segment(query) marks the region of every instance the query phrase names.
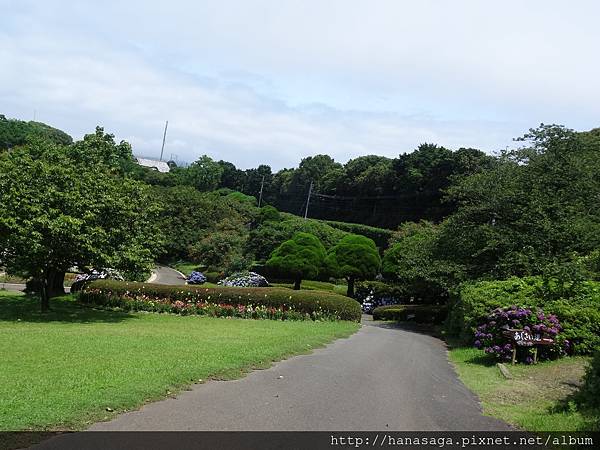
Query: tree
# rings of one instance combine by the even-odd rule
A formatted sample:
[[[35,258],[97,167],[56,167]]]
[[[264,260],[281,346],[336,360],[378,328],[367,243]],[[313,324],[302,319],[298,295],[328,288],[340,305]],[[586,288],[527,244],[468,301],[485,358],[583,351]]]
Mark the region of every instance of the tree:
[[[308,233],[299,232],[294,235],[292,239],[284,242],[276,249],[273,252],[270,258],[267,262],[267,266],[287,276],[291,276],[294,280],[294,289],[298,291],[301,287],[301,280],[307,278],[315,278],[322,271],[326,255],[325,247],[316,236]]]
[[[64,132],[58,129],[49,126],[43,123],[31,121],[27,122],[13,119],[8,119],[3,115],[0,114],[0,152],[26,143],[28,138],[35,138],[48,140],[56,144],[68,145],[73,142],[72,138]]]
[[[537,275],[554,271],[557,264],[570,265],[576,255],[586,256],[600,247],[600,180],[597,175],[600,165],[600,140],[594,136],[594,132],[578,133],[561,126],[543,124],[516,141],[525,143],[522,147],[502,153],[491,169],[474,174],[461,180],[448,191],[450,198],[459,208],[445,222],[442,230],[444,243],[448,248],[447,255],[467,267],[471,278],[490,276],[500,278],[515,276]]]
[[[330,249],[327,256],[326,264],[331,273],[339,277],[345,277],[348,283],[347,294],[350,298],[354,296],[354,285],[356,280],[361,280],[374,278],[377,274],[381,265],[381,259],[377,248],[373,240],[361,235],[351,234],[341,239],[338,244]]]
[[[215,190],[219,185],[224,168],[207,155],[203,155],[186,169],[180,169],[176,172],[180,173],[182,184],[189,185],[202,192]]]
[[[38,280],[41,285],[41,310],[48,310],[50,296],[61,293],[64,274],[70,268],[76,266],[81,269],[98,268],[112,268],[122,271],[131,279],[149,270],[160,242],[160,234],[154,224],[158,209],[146,186],[136,181],[116,176],[102,162],[94,161],[81,162],[69,157],[69,149],[46,141],[36,141],[0,155],[0,265],[5,265],[9,272],[23,273]]]
[[[249,267],[233,267],[234,264],[240,264],[248,266],[251,261],[247,261],[243,256],[243,249],[248,237],[248,233],[245,229],[242,221],[231,218],[227,218],[215,224],[211,229],[206,231],[203,237],[189,248],[189,256],[195,261],[207,266],[209,271],[237,271],[246,269]]]
[[[409,222],[402,225],[391,240],[392,246],[385,252],[382,265],[382,273],[388,278],[394,279],[403,289],[406,295],[420,301],[431,303],[446,299],[450,288],[456,285],[461,278],[462,272],[460,267],[444,259],[439,250],[439,231],[440,227],[429,222],[423,221],[417,224]]]
[[[162,256],[165,260],[187,258],[189,247],[200,241],[218,223],[228,218],[237,223],[244,223],[242,217],[230,204],[225,197],[210,193],[202,193],[189,186],[178,186],[170,188],[153,187],[154,196],[161,201],[161,212],[157,223],[165,237],[164,252]]]

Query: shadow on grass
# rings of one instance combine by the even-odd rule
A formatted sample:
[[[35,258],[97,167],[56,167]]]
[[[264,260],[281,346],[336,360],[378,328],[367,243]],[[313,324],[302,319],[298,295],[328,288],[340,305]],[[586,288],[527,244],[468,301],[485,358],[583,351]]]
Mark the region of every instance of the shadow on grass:
[[[381,328],[392,329],[396,329],[431,336],[442,339],[443,335],[440,326],[436,325],[411,322],[380,321],[374,321],[371,319],[363,320],[363,323]]]
[[[93,309],[77,302],[73,296],[56,297],[50,300],[50,311],[43,313],[40,310],[40,302],[39,297],[0,292],[0,321],[14,321],[42,323],[47,322],[80,323],[95,323],[99,322],[108,323],[115,323],[137,318],[135,316],[125,312],[110,311]]]

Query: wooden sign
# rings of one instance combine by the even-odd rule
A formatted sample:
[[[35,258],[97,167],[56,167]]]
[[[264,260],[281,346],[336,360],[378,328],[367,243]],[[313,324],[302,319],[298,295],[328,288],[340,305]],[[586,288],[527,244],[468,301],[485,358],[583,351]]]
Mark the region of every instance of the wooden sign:
[[[517,346],[528,347],[534,347],[534,363],[537,363],[537,346],[542,345],[550,345],[554,343],[553,339],[543,336],[539,333],[534,334],[529,331],[520,329],[508,329],[503,332],[504,335],[512,340],[513,344],[512,364],[514,365],[516,361]]]
[[[503,334],[511,339],[513,343],[519,346],[549,345],[553,344],[554,340],[548,337],[544,337],[539,333],[534,334],[526,330],[511,329],[509,330],[505,330]]]

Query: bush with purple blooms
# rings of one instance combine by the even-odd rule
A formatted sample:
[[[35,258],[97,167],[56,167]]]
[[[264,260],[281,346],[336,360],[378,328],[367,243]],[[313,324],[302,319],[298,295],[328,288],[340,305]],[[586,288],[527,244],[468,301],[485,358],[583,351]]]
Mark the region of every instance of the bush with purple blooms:
[[[551,314],[547,315],[541,310],[533,311],[529,308],[517,308],[517,306],[502,308],[497,308],[490,313],[484,322],[477,327],[475,334],[475,347],[482,349],[488,354],[494,355],[496,358],[507,361],[511,360],[513,347],[511,340],[502,333],[509,329],[521,329],[529,332],[534,335],[540,335],[555,340],[553,345],[538,345],[538,359],[553,359],[561,356],[568,352],[570,343],[561,336],[562,327],[557,317]],[[517,346],[517,360],[530,364],[533,360],[533,347]]]
[[[219,285],[230,287],[267,287],[270,285],[265,278],[259,274],[254,272],[238,272],[218,282]]]
[[[197,271],[192,271],[190,275],[188,276],[187,280],[187,284],[194,285],[199,285],[204,283],[207,281],[207,277],[202,273]]]

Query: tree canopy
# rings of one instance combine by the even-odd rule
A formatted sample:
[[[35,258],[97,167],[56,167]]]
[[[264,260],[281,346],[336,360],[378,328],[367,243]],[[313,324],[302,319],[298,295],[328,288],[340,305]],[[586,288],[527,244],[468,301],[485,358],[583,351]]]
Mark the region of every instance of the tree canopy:
[[[326,264],[329,270],[334,276],[341,277],[345,277],[348,281],[348,288],[347,295],[351,297],[354,295],[354,282],[357,280],[374,278],[378,274],[381,264],[381,259],[377,248],[373,240],[361,235],[349,234],[342,238],[337,245],[333,246],[329,251],[326,260]]]
[[[295,280],[294,290],[300,289],[302,279],[309,278],[315,278],[323,270],[326,254],[325,248],[317,237],[309,233],[298,232],[291,239],[284,242],[277,248],[273,252],[270,258],[267,262],[267,266]]]
[[[0,152],[26,143],[29,138],[35,138],[47,140],[56,144],[68,145],[73,142],[72,138],[67,133],[40,122],[30,121],[29,122],[12,119],[7,119],[4,115],[0,114]]]
[[[160,233],[155,224],[158,209],[146,186],[136,181],[115,176],[101,160],[82,161],[72,157],[69,149],[45,140],[38,140],[0,155],[0,263],[10,272],[22,273],[40,280],[42,287],[42,309],[48,308],[48,297],[61,290],[65,271],[74,266],[81,268],[111,268],[121,270],[131,278],[139,277],[149,270],[160,242]]]

